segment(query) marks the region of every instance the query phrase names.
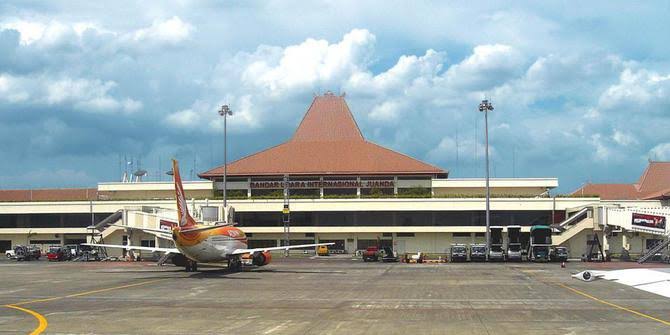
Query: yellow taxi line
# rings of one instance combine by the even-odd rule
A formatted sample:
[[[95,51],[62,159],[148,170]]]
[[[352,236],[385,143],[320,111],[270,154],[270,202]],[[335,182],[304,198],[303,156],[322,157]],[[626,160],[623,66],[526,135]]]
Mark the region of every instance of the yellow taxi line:
[[[558,285],[573,292],[577,294],[614,308],[628,312],[638,316],[642,317],[658,322],[667,326],[670,326],[670,321],[663,320],[643,313],[635,310],[618,305],[598,298],[579,290],[561,283],[558,284]]]
[[[156,279],[132,284],[128,284],[119,286],[88,291],[57,297],[37,299],[20,302],[13,304],[4,305],[4,307],[18,310],[29,314],[36,318],[39,322],[38,327],[33,330],[30,334],[35,335],[41,334],[47,327],[48,323],[44,316],[32,310],[23,307],[19,307],[19,305],[23,305],[41,302],[44,302],[77,297],[98,293],[127,288],[149,284],[165,280],[166,279]]]
[[[31,333],[30,331],[30,335],[36,335],[40,334],[47,328],[48,324],[46,318],[42,315],[32,310],[25,308],[13,305],[4,305],[4,307],[5,307],[18,310],[27,313],[31,315],[37,319],[39,323],[37,328],[35,328]]]

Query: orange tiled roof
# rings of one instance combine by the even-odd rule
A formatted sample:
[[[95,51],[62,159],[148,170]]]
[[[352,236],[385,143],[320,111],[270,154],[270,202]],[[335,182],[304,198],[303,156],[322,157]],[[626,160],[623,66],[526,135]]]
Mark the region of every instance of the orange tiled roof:
[[[0,190],[0,202],[18,202],[41,201],[74,201],[97,200],[97,189],[94,188],[90,189],[83,188],[85,189],[47,189],[25,190]]]
[[[315,98],[291,139],[286,142],[227,164],[227,174],[231,176],[253,176],[290,174],[295,175],[361,175],[374,174],[378,175],[447,174],[444,170],[365,140],[343,97],[329,94]],[[198,175],[203,178],[210,178],[223,175],[223,165]]]
[[[573,194],[598,195],[601,199],[608,200],[637,200],[662,199],[670,197],[670,162],[660,162],[650,161],[647,167],[637,183],[631,184],[595,184],[589,183],[576,190]]]

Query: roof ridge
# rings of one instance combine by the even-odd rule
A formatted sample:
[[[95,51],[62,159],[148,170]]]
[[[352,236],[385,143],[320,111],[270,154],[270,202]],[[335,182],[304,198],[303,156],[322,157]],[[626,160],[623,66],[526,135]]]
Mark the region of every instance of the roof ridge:
[[[405,157],[414,161],[416,161],[429,166],[437,170],[439,170],[447,173],[448,175],[449,171],[445,170],[434,165],[412,157],[408,155],[383,146],[367,140],[365,140],[365,142],[378,147],[385,150],[390,151],[397,154]]]
[[[357,122],[355,117],[354,117],[353,113],[348,106],[348,104],[344,98],[345,97],[339,97],[343,100],[343,104],[345,108],[346,106],[346,112],[347,110],[348,114],[353,121],[356,128],[359,134],[364,141],[368,141],[367,140],[363,134]]]
[[[318,96],[314,96],[314,97],[309,107],[308,108],[306,113],[304,113],[302,117],[300,122],[294,131],[292,136],[291,137],[288,141],[293,141],[299,130],[303,124],[309,112],[314,105]]]
[[[248,158],[271,150],[281,146],[284,145],[288,144],[288,141],[286,141],[273,146],[272,146],[256,152],[254,152],[227,163],[226,165],[229,166],[237,162]],[[198,174],[198,177],[203,178],[203,176],[210,174],[213,174],[215,170],[216,170],[223,167],[224,165],[221,165],[207,171]]]
[[[325,142],[329,142],[346,140],[365,141],[364,136],[344,98],[333,94],[327,94],[323,96],[316,96],[313,100],[311,104],[289,141],[314,141],[314,139],[319,139]]]

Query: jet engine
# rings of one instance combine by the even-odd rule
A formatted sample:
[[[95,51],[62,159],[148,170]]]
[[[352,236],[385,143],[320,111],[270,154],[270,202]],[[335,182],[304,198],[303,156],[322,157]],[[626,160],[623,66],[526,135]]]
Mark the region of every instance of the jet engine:
[[[176,266],[182,267],[187,265],[187,259],[184,255],[180,254],[173,254],[173,255],[171,258],[171,262]]]
[[[572,277],[583,281],[589,282],[602,278],[605,274],[601,271],[582,271],[582,272],[572,275]]]
[[[270,263],[271,259],[271,255],[270,252],[266,251],[264,252],[257,252],[253,253],[252,258],[252,264],[256,266],[264,266]]]

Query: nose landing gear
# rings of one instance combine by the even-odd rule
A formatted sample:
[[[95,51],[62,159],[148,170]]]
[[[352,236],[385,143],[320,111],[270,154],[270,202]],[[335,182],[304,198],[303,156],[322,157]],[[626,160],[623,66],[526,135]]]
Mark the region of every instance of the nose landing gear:
[[[186,261],[185,267],[185,271],[188,272],[193,272],[197,271],[197,262],[189,259]]]

